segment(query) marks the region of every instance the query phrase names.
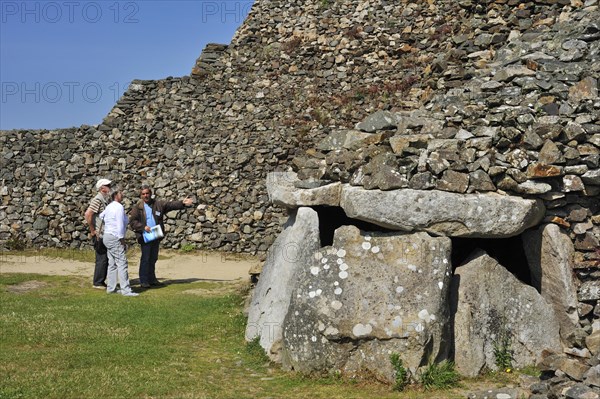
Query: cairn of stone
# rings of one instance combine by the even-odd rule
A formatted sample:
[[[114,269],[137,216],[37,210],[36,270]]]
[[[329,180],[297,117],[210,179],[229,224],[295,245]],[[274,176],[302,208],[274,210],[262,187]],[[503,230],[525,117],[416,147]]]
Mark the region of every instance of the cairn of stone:
[[[142,181],[152,185],[162,198],[194,195],[199,207],[168,221],[165,245],[175,248],[191,243],[200,248],[261,254],[266,261],[251,305],[248,338],[258,337],[270,355],[288,367],[304,371],[340,369],[352,375],[368,370],[389,379],[388,352],[399,352],[414,371],[428,362],[451,358],[467,376],[494,367],[492,353],[499,336],[509,334],[516,364],[537,363],[548,377],[532,394],[575,397],[595,394],[599,388],[600,274],[598,196],[600,189],[600,60],[600,14],[597,0],[475,1],[468,0],[416,2],[258,0],[229,45],[208,45],[188,76],[151,81],[135,80],[99,125],[45,131],[0,131],[0,248],[19,241],[35,247],[89,247],[83,213],[99,177],[118,181],[129,194],[129,208]],[[460,342],[478,343],[474,352]]]

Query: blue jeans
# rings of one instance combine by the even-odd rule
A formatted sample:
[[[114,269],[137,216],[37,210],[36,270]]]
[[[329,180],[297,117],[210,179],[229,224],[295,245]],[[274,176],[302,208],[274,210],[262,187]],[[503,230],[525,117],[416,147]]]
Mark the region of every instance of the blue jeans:
[[[156,240],[148,243],[141,244],[141,256],[139,270],[139,278],[141,284],[150,284],[158,282],[155,272],[155,267],[158,257],[160,240]]]

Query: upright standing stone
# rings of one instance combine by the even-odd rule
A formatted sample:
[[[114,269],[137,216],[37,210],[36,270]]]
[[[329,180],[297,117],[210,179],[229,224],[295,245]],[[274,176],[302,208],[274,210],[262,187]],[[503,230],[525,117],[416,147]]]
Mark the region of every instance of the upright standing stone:
[[[532,277],[532,284],[541,294],[544,299],[551,305],[560,324],[560,332],[562,340],[572,345],[571,340],[576,336],[575,332],[579,320],[577,312],[577,290],[572,271],[572,266],[574,251],[573,243],[567,234],[562,232],[559,226],[553,224],[549,224],[536,229],[528,231],[523,234],[523,241]]]
[[[310,208],[303,207],[291,214],[282,232],[268,251],[267,258],[257,285],[254,291],[249,311],[246,338],[248,342],[260,336],[260,344],[272,360],[279,361],[279,355],[282,332],[283,321],[288,309],[292,292],[298,283],[298,273],[309,264],[314,254],[320,246],[319,229],[319,222],[317,213]]]
[[[332,247],[324,247],[317,253],[310,266],[302,269],[285,321],[282,360],[285,367],[305,372],[340,370],[350,375],[358,375],[362,372],[372,373],[384,379],[393,381],[393,372],[389,358],[391,353],[398,353],[406,366],[414,372],[421,366],[446,358],[449,348],[449,307],[448,296],[451,271],[450,259],[451,243],[447,237],[430,237],[426,232],[406,235],[395,233],[366,233],[353,226],[344,226],[336,230]]]
[[[516,278],[503,266],[484,252],[480,251],[473,255],[471,261],[455,270],[452,289],[452,303],[454,307],[455,362],[458,371],[465,376],[476,376],[485,369],[497,370],[494,346],[503,347],[503,336],[509,340],[506,349],[513,353],[513,367],[520,367],[536,364],[541,358],[542,351],[546,349],[557,351],[561,350],[558,321],[552,308],[533,287],[525,285]]]

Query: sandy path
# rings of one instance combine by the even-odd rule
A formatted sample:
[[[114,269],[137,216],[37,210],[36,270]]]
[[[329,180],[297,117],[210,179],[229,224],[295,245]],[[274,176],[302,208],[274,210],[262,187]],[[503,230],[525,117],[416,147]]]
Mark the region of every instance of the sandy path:
[[[156,268],[158,278],[163,281],[174,280],[209,280],[230,281],[240,279],[249,279],[249,269],[259,263],[257,258],[249,256],[233,255],[215,252],[195,252],[191,254],[184,254],[180,252],[162,250]],[[94,269],[93,262],[81,260],[81,255],[75,255],[68,259],[55,258],[41,255],[15,255],[4,252],[0,256],[0,273],[30,273],[50,275],[72,275],[89,276],[91,281]],[[130,280],[138,279],[139,252],[128,253]]]

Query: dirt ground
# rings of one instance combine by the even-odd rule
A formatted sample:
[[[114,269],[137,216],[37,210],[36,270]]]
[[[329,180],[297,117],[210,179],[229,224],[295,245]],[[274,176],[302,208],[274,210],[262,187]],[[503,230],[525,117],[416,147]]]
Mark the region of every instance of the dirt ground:
[[[159,280],[166,282],[173,280],[206,281],[229,281],[250,279],[249,270],[259,264],[259,259],[251,256],[234,255],[215,252],[205,252],[183,253],[175,251],[161,250],[159,259],[156,266],[156,273]],[[94,270],[93,261],[86,260],[80,255],[69,256],[60,258],[42,255],[32,255],[10,254],[5,252],[0,255],[0,273],[29,273],[49,275],[76,275],[90,277],[90,283]],[[139,252],[128,252],[129,274],[131,282],[138,278]]]

